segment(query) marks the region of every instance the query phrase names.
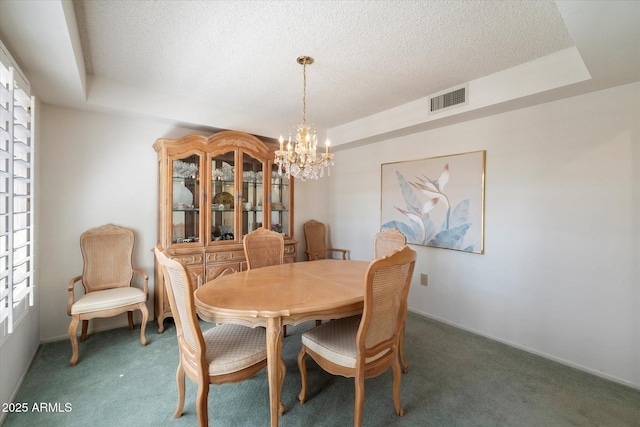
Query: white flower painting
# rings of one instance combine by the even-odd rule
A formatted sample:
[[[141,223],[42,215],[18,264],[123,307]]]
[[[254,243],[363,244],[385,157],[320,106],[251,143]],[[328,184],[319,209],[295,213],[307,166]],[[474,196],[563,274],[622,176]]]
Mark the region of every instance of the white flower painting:
[[[382,164],[381,230],[395,228],[405,234],[408,243],[479,253],[484,253],[484,194],[485,151],[438,157],[413,161]]]

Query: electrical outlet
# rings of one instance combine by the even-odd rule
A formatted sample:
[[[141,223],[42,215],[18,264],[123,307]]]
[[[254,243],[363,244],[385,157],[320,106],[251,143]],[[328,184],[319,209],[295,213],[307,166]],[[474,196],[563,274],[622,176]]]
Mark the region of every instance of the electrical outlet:
[[[420,284],[423,286],[428,286],[428,274],[422,273],[420,276]]]

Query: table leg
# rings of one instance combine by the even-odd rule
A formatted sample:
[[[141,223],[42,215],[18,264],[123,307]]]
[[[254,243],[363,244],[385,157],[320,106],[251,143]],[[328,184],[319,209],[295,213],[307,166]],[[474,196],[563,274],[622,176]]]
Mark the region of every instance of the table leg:
[[[279,317],[269,317],[267,320],[267,369],[269,388],[270,405],[271,427],[277,427],[279,415],[284,411],[284,407],[281,402],[281,390],[285,373],[285,365],[281,358],[282,336],[282,319]]]

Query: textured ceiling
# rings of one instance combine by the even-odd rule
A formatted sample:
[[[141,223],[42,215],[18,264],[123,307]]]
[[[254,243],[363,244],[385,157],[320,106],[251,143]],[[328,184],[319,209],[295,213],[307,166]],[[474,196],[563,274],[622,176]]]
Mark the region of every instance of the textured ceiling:
[[[277,117],[291,117],[291,122],[300,121],[302,113],[302,68],[295,60],[300,55],[313,56],[316,62],[307,69],[307,120],[325,128],[335,126],[361,118],[565,49],[574,45],[554,1],[180,1],[95,1],[75,0],[74,5],[87,73],[149,89],[180,95],[243,111]]]

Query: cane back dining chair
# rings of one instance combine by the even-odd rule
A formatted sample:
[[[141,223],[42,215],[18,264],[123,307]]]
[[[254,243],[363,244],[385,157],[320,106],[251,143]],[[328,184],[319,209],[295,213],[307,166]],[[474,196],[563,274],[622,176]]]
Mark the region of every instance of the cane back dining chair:
[[[284,256],[284,239],[281,234],[261,227],[245,235],[243,239],[243,246],[248,270],[273,265],[283,264]],[[286,337],[287,335],[286,325],[283,325],[283,336]]]
[[[391,228],[377,233],[374,238],[374,258],[377,259],[382,258],[396,251],[406,245],[406,236],[395,228]]]
[[[71,316],[68,332],[72,348],[71,366],[76,366],[78,359],[78,349],[77,326],[82,320],[82,331],[80,342],[86,340],[89,320],[100,317],[109,317],[128,312],[129,328],[134,330],[132,311],[140,310],[142,314],[140,340],[144,347],[147,343],[145,332],[149,314],[146,304],[148,299],[148,275],[143,271],[133,267],[132,258],[134,243],[134,231],[111,224],[84,231],[80,238],[80,243],[83,260],[83,274],[70,280],[68,287],[68,295],[67,314]],[[75,283],[82,282],[85,293],[76,300],[74,293]],[[142,289],[131,285],[134,274],[141,276],[143,283]]]
[[[266,335],[265,328],[260,327],[253,329],[242,325],[224,324],[215,326],[203,332],[200,326],[196,312],[191,277],[182,264],[170,258],[156,247],[154,252],[162,271],[169,301],[176,328],[179,351],[179,362],[176,374],[176,379],[178,394],[178,405],[173,418],[181,417],[183,411],[185,396],[185,374],[197,384],[196,412],[199,427],[208,427],[208,397],[210,384],[220,384],[240,382],[253,376],[267,365]]]
[[[407,240],[405,235],[396,229],[392,228],[377,233],[374,238],[374,258],[377,259],[382,258],[405,246]],[[405,324],[403,324],[401,330],[399,349],[400,358],[404,373],[408,373],[408,364],[404,352],[404,338]]]
[[[284,251],[284,239],[281,234],[261,227],[245,235],[243,239],[243,245],[245,256],[247,263],[247,270],[273,265],[278,265],[283,263]]]
[[[328,258],[330,253],[336,253],[341,254],[343,260],[347,259],[348,250],[327,247],[326,238],[326,227],[324,223],[312,219],[306,222],[303,226],[306,243],[306,250],[305,252],[309,261]]]
[[[416,260],[416,252],[406,246],[400,250],[384,258],[372,261],[365,276],[364,310],[361,316],[354,316],[325,323],[303,333],[301,351],[297,354],[302,386],[298,397],[302,405],[307,398],[307,376],[305,358],[309,354],[320,367],[331,374],[355,378],[355,393],[354,426],[361,426],[364,403],[364,379],[382,374],[391,366],[393,373],[393,398],[396,413],[402,417],[403,411],[400,401],[401,370],[398,353],[400,332],[406,313],[406,301]]]

